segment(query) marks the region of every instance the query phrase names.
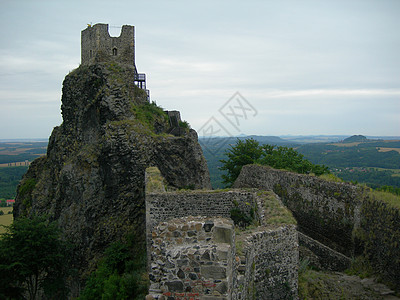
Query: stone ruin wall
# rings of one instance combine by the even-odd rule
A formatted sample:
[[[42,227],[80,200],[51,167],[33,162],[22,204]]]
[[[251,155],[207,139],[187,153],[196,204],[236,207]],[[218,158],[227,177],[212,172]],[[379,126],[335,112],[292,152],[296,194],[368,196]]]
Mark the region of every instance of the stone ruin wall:
[[[161,222],[176,218],[191,216],[218,216],[226,218],[230,218],[230,210],[236,207],[249,216],[251,208],[255,207],[255,203],[253,193],[246,191],[237,190],[235,191],[192,191],[178,192],[156,193],[146,193],[146,217],[147,239],[148,246],[151,242],[151,232],[154,227]]]
[[[146,219],[149,274],[151,283],[149,299],[267,299],[297,299],[298,244],[296,226],[283,224],[265,227],[265,214],[257,191],[233,190],[231,191],[195,191],[155,193],[146,192]],[[252,231],[244,233],[241,237],[243,241],[243,253],[237,253],[235,243],[236,237],[232,221],[230,219],[230,210],[237,208],[250,215],[252,208],[256,213],[261,226]]]
[[[298,242],[297,231],[294,225],[290,226],[281,226],[269,229],[261,228],[250,234],[246,238],[245,252],[246,262],[246,270],[242,286],[244,288],[239,287],[245,297],[237,299],[295,299],[297,295],[298,283],[298,265],[299,261],[298,252]],[[268,249],[266,252],[262,249]]]
[[[120,37],[111,37],[109,33],[109,28],[108,24],[97,24],[88,27],[81,32],[81,65],[87,65],[107,61],[111,59],[120,63],[135,66],[135,43],[134,26],[126,25],[122,26]]]
[[[330,182],[316,177],[279,170],[264,166],[254,165],[249,165],[244,167],[233,187],[240,188],[258,188],[264,190],[272,190],[280,196],[283,202],[293,213],[298,223],[299,229],[299,243],[314,252],[319,258],[319,263],[322,268],[330,270],[345,270],[350,264],[350,257],[361,255],[367,258],[374,270],[396,289],[400,291],[400,249],[399,245],[400,235],[400,209],[395,204],[391,205],[368,193],[365,188],[346,183]]]
[[[359,226],[360,220],[360,212],[363,199],[363,190],[359,187],[344,183],[332,182],[321,179],[317,177],[294,173],[286,171],[273,169],[265,166],[250,165],[244,167],[234,186],[238,188],[258,188],[264,190],[271,190],[278,194],[284,203],[292,212],[298,223],[299,230],[314,239],[333,249],[350,257],[354,254],[353,245],[353,229]]]
[[[152,259],[149,274],[151,284],[150,291],[154,296],[158,295],[159,299],[205,299],[227,299],[232,292],[236,275],[234,264],[235,256],[234,226],[232,221],[226,218],[194,217],[189,216],[162,222],[153,229],[153,241],[151,249]]]

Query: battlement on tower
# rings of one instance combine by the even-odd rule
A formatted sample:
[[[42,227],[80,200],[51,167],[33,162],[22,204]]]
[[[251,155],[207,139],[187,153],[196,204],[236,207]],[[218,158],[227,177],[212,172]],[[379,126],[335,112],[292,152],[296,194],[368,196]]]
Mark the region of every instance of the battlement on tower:
[[[150,101],[150,93],[146,86],[146,75],[142,73],[138,73],[135,62],[135,39],[134,26],[128,25],[123,25],[119,37],[111,37],[109,33],[109,25],[100,23],[92,26],[90,25],[81,32],[81,65],[90,65],[102,62],[114,61],[123,64],[132,66],[135,71],[134,81],[136,86],[146,91],[148,100]]]
[[[89,25],[86,29],[81,32],[81,65],[88,65],[100,62],[113,61],[130,65],[136,68],[135,65],[135,43],[134,26],[127,25],[123,25],[121,32],[119,37],[111,37],[109,33],[109,24],[96,24],[92,26]]]

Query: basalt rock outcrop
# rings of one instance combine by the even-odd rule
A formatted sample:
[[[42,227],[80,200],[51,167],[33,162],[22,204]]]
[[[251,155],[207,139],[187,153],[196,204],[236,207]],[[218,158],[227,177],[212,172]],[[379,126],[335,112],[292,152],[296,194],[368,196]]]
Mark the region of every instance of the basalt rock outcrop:
[[[170,136],[170,123],[167,114],[154,104],[148,103],[146,92],[135,86],[133,79],[135,68],[113,62],[86,66],[82,66],[67,75],[63,83],[62,108],[63,123],[54,129],[51,135],[46,156],[35,160],[19,185],[14,212],[14,217],[37,215],[47,215],[50,220],[57,220],[62,230],[64,238],[73,242],[75,248],[73,262],[82,276],[85,271],[90,271],[92,265],[110,243],[118,239],[128,232],[133,232],[139,242],[145,243],[145,203],[144,199],[145,169],[150,166],[157,166],[166,180],[169,186],[177,188],[211,188],[208,170],[195,130],[187,129],[179,136]]]

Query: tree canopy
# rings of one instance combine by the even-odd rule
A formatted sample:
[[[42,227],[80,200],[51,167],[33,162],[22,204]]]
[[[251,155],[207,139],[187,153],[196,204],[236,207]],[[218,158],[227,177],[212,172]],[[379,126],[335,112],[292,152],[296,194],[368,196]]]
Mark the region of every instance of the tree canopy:
[[[65,280],[66,276],[65,263],[67,257],[66,248],[66,244],[59,239],[59,230],[56,223],[47,221],[42,217],[33,217],[32,219],[26,218],[17,218],[11,225],[7,227],[7,232],[0,236],[0,298],[23,299],[26,294],[31,299],[35,299],[38,295],[39,290],[44,293],[47,297],[58,297],[62,298],[66,294],[65,285]]]
[[[242,167],[248,164],[255,164],[267,165],[279,169],[283,169],[299,173],[313,173],[316,175],[321,175],[325,173],[330,173],[327,166],[316,165],[304,158],[304,156],[292,148],[281,146],[276,146],[267,144],[262,145],[257,141],[253,139],[240,140],[238,139],[236,144],[225,151],[226,159],[220,160],[223,165],[220,169],[226,171],[226,174],[222,174],[223,181],[227,186],[231,186],[239,175]]]

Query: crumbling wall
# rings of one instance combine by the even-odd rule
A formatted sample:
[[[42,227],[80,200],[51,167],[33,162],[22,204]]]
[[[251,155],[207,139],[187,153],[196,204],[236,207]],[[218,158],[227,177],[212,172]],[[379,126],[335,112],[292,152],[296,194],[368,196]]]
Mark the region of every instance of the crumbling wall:
[[[253,192],[242,190],[220,191],[181,191],[161,193],[146,193],[146,226],[148,251],[151,241],[153,228],[162,222],[175,218],[190,216],[210,216],[208,217],[218,216],[226,218],[230,218],[230,213],[233,208],[237,208],[242,211],[245,215],[250,216],[252,209],[255,211],[256,204]]]
[[[292,212],[298,223],[300,231],[337,251],[349,256],[353,255],[353,239],[352,237],[353,229],[359,225],[360,221],[360,211],[364,196],[364,190],[360,187],[345,183],[331,182],[316,177],[279,170],[273,169],[269,167],[256,165],[244,166],[233,187],[242,188],[258,188],[264,190],[272,190],[281,197],[282,201]]]
[[[150,292],[155,298],[166,299],[200,299],[207,299],[208,296],[220,299],[230,299],[233,287],[233,280],[236,276],[233,264],[235,252],[234,247],[235,243],[234,226],[232,221],[224,218],[194,217],[189,216],[162,222],[154,228],[151,249],[151,267],[149,273],[151,283]]]
[[[243,285],[238,287],[242,295],[239,299],[297,299],[298,280],[298,262],[299,264],[297,231],[295,225],[277,225],[268,227],[259,227],[245,238],[244,255],[246,259],[246,271],[244,276]]]
[[[364,201],[361,211],[361,216],[360,227],[354,233],[356,240],[356,244],[358,252],[363,254],[370,262],[374,270],[378,272],[386,283],[390,284],[396,290],[400,291],[400,208],[399,210],[400,202],[396,206],[385,203],[371,196]]]
[[[272,190],[280,196],[283,202],[292,212],[298,223],[300,231],[306,235],[300,234],[300,244],[312,250],[319,258],[319,264],[327,269],[344,270],[350,263],[348,257],[361,255],[369,261],[373,270],[395,289],[400,290],[400,204],[394,200],[385,200],[384,196],[380,198],[363,187],[345,183],[331,182],[312,176],[297,174],[264,166],[254,165],[243,166],[241,173],[233,186],[237,188],[257,188],[265,190]]]
[[[183,191],[150,193],[151,189],[147,189],[146,200],[146,219],[149,275],[151,283],[149,299],[210,299],[297,299],[298,242],[295,221],[288,211],[280,203],[273,192],[274,205],[269,205],[269,211],[264,208],[271,195],[257,190],[205,191]],[[248,216],[253,215],[254,224],[260,225],[244,230],[241,234],[243,249],[236,251],[236,236],[230,214],[234,208]],[[279,210],[279,214],[274,215],[273,209]],[[284,224],[288,218],[291,224]],[[283,215],[286,219],[280,220]],[[277,218],[274,224],[270,223]],[[286,212],[289,216],[282,213]]]

